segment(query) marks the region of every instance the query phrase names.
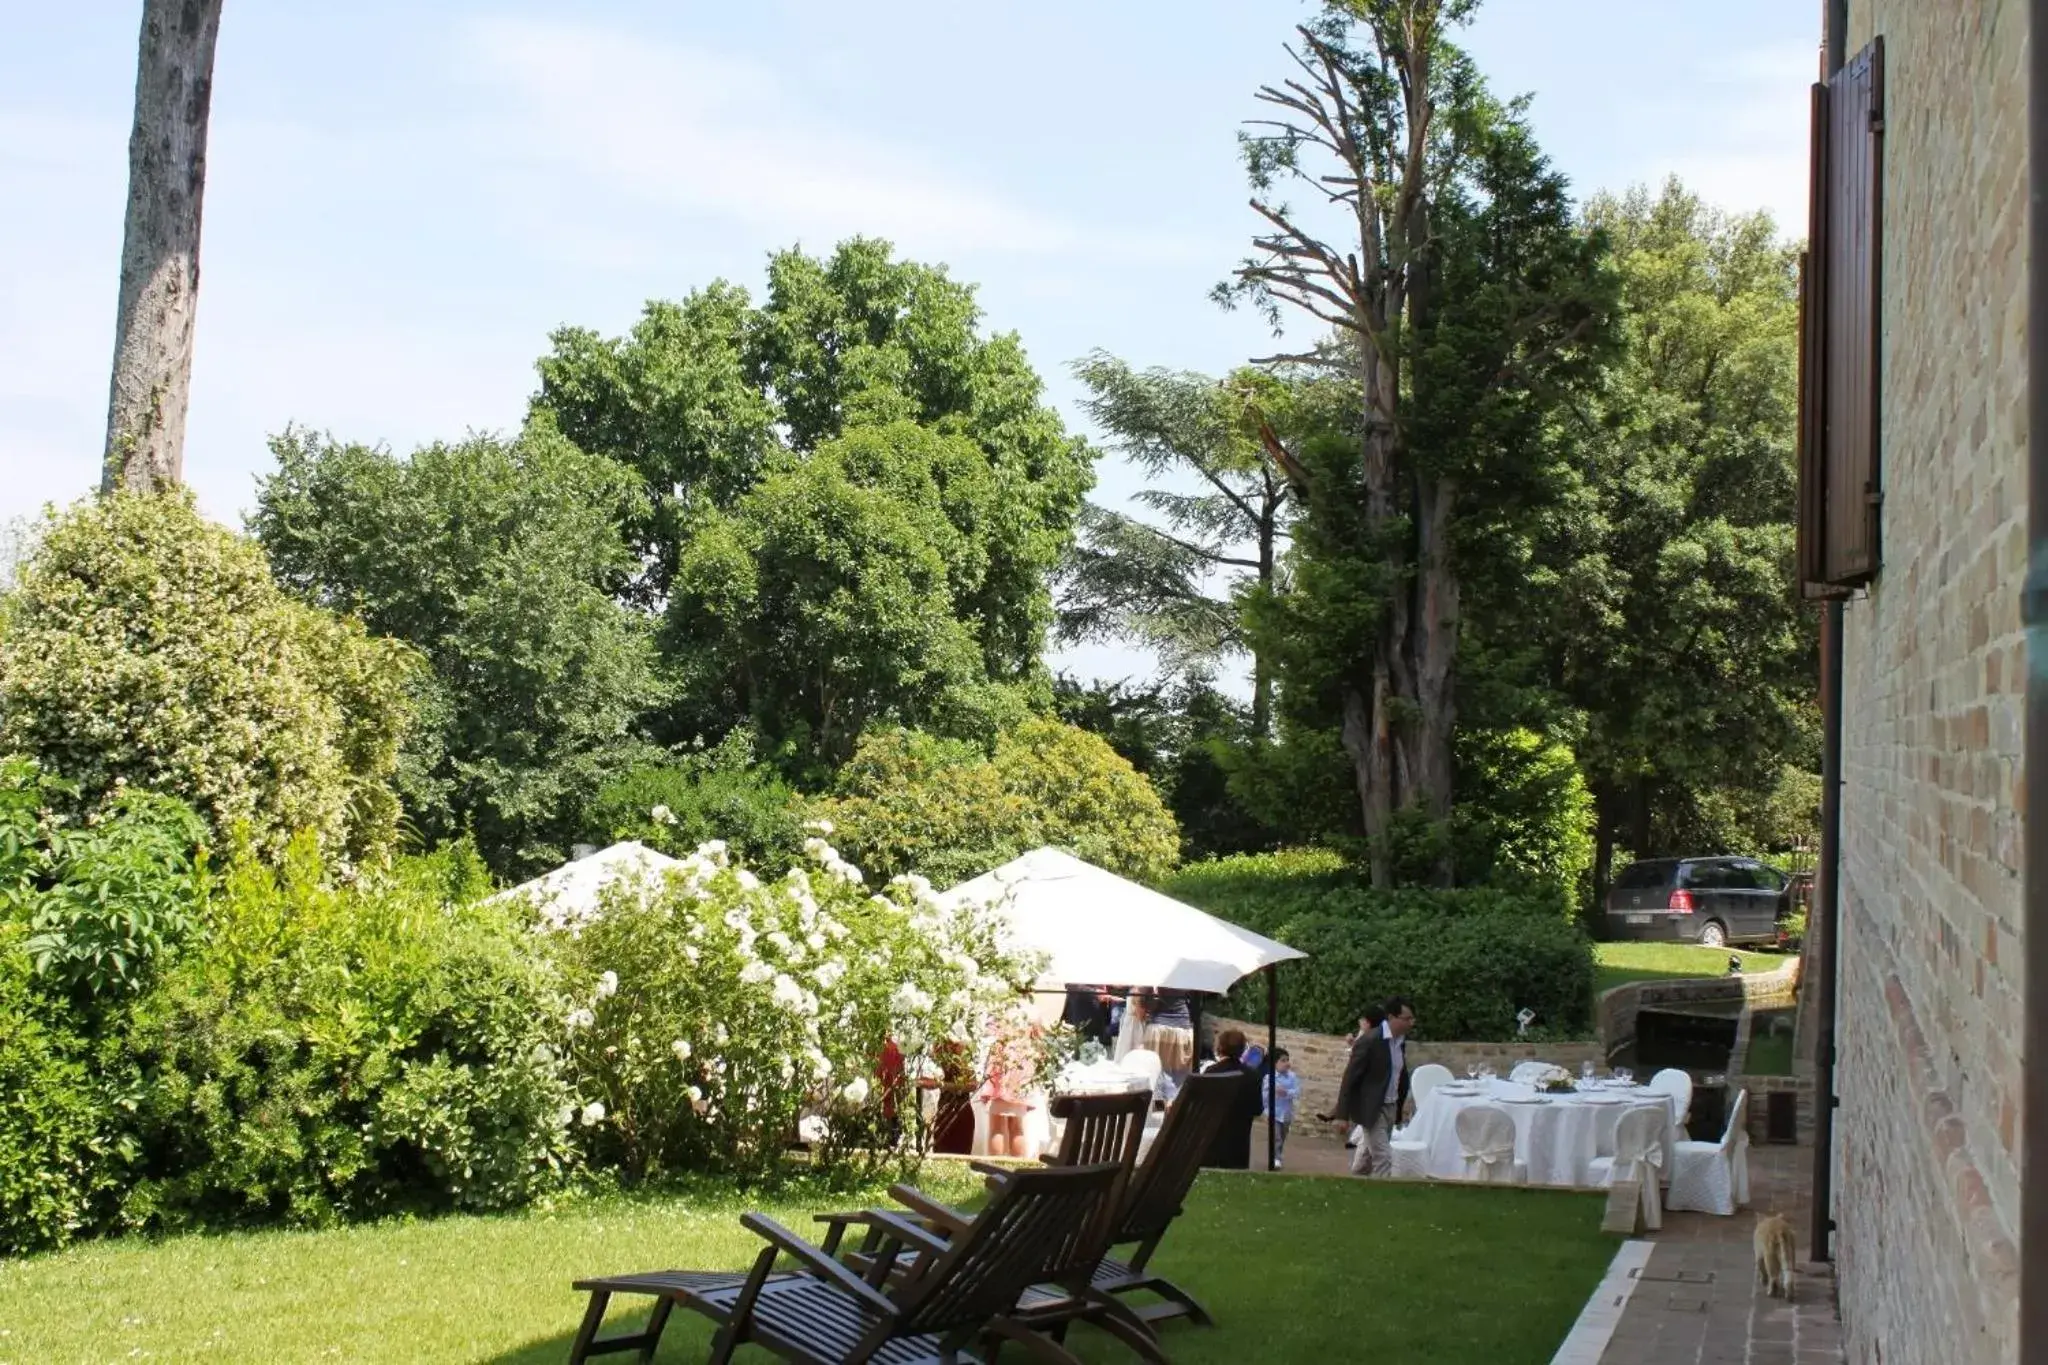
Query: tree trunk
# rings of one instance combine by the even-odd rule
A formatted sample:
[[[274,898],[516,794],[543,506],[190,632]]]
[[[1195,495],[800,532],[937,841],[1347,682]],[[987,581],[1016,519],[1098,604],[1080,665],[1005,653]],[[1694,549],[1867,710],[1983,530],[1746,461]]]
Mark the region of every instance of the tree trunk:
[[[145,0],[142,18],[114,358],[102,492],[124,487],[146,491],[180,482],[198,286],[201,215],[212,76],[221,0]]]
[[[1278,534],[1273,478],[1269,472],[1266,478],[1267,493],[1258,524],[1258,581],[1262,593],[1270,597],[1277,577],[1277,544]],[[1251,727],[1254,744],[1262,744],[1271,738],[1273,690],[1273,680],[1271,667],[1263,652],[1255,645],[1252,651],[1252,671],[1253,681]]]
[[[1450,523],[1456,492],[1452,479],[1423,480],[1418,497],[1417,607],[1413,624],[1417,714],[1415,728],[1412,798],[1432,821],[1447,825],[1453,813],[1453,739],[1456,717],[1454,667],[1460,628],[1460,595],[1451,555]],[[1433,879],[1440,885],[1452,885],[1454,871],[1448,838],[1444,841]]]
[[[1593,902],[1590,908],[1590,926],[1596,930],[1604,927],[1602,912],[1612,883],[1615,846],[1614,834],[1617,817],[1618,796],[1610,783],[1599,782],[1594,787],[1595,852],[1592,870]]]

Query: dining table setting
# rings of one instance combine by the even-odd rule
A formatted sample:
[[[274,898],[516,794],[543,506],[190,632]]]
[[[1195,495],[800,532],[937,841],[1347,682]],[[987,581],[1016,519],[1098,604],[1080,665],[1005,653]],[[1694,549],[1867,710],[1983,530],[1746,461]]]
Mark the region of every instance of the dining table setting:
[[[1467,1178],[1467,1158],[1458,1134],[1457,1114],[1472,1106],[1495,1106],[1513,1122],[1515,1136],[1514,1161],[1529,1185],[1584,1187],[1598,1183],[1588,1176],[1595,1159],[1613,1154],[1616,1128],[1623,1115],[1638,1107],[1654,1105],[1663,1109],[1664,1170],[1670,1171],[1673,1145],[1682,1137],[1681,1097],[1638,1083],[1625,1067],[1599,1075],[1589,1063],[1576,1078],[1562,1067],[1550,1067],[1519,1079],[1502,1076],[1485,1064],[1435,1086],[1417,1105],[1408,1125],[1392,1134],[1397,1146],[1405,1146],[1416,1175],[1439,1179]]]

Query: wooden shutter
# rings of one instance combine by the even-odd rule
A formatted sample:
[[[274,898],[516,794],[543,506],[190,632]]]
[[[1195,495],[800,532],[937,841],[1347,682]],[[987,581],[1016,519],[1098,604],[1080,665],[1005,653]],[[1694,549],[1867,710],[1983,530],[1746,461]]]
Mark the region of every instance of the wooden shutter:
[[[1809,594],[1824,595],[1869,583],[1880,564],[1880,422],[1883,45],[1879,37],[1813,94],[1814,130],[1809,247],[1802,274],[1799,553],[1800,576]]]
[[[1826,494],[1825,427],[1822,416],[1826,346],[1826,292],[1822,274],[1825,257],[1827,194],[1828,86],[1817,83],[1811,87],[1808,247],[1800,256],[1797,466],[1797,576],[1804,597],[1839,595],[1827,586],[1826,559]]]

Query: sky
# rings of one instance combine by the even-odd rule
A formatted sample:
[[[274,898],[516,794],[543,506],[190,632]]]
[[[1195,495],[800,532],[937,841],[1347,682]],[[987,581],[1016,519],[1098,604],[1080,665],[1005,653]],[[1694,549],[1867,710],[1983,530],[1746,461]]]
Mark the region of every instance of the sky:
[[[796,244],[817,252],[854,233],[876,235],[977,285],[989,328],[1018,332],[1069,424],[1085,432],[1068,366],[1097,347],[1136,363],[1219,373],[1274,348],[1263,321],[1210,303],[1209,291],[1245,253],[1253,222],[1234,142],[1258,86],[1288,74],[1282,45],[1311,8],[1301,0],[1034,0],[1028,3],[591,0],[573,7],[511,0],[356,0],[346,5],[239,0],[226,6],[217,52],[186,476],[209,515],[238,524],[269,461],[265,438],[290,423],[396,449],[518,425],[550,330],[565,323],[623,332],[649,298],[675,298],[720,277],[758,289],[767,253]],[[140,0],[0,1],[0,526],[85,494],[95,484],[106,415]],[[1788,237],[1804,233],[1807,86],[1815,68],[1820,5],[1782,0],[1487,0],[1460,38],[1500,93],[1531,93],[1537,135],[1580,195],[1678,177],[1722,208],[1771,211]],[[1054,660],[1084,677],[1141,678],[1148,661],[1131,649],[1091,645]],[[1098,500],[1119,507],[1141,483],[1111,457],[1099,469]]]

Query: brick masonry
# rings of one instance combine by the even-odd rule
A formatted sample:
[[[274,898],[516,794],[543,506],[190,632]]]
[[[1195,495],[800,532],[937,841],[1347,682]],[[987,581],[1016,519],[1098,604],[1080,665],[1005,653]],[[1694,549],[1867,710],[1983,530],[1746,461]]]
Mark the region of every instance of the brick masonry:
[[[1841,1302],[1849,1360],[1989,1365],[2015,1360],[2021,1008],[2022,716],[2027,664],[2018,603],[2026,559],[2026,7],[2021,0],[1850,0],[1848,51],[1884,36],[1886,73],[1881,378],[1882,572],[1865,597],[1846,605],[1837,1202]]]

